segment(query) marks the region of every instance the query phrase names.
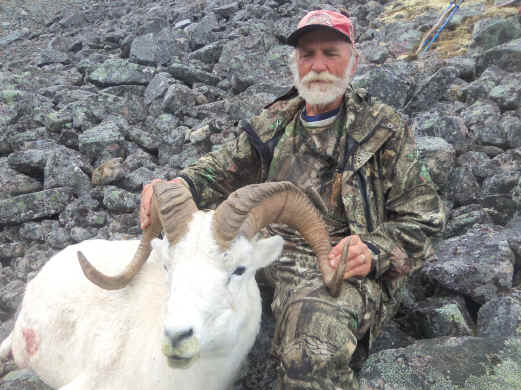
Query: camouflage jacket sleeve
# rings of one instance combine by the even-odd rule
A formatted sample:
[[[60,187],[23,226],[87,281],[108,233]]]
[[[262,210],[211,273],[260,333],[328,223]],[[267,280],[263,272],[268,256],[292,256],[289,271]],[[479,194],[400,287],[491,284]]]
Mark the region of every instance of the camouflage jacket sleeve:
[[[394,279],[409,274],[422,266],[425,258],[432,254],[432,246],[430,238],[444,229],[446,218],[446,213],[444,205],[437,193],[428,171],[422,160],[411,133],[398,114],[394,113],[389,119],[396,132],[395,136],[391,137],[380,152],[381,164],[384,179],[383,220],[376,223],[372,232],[361,235],[362,240],[372,247],[375,255],[374,270],[376,279],[383,275],[385,279]]]

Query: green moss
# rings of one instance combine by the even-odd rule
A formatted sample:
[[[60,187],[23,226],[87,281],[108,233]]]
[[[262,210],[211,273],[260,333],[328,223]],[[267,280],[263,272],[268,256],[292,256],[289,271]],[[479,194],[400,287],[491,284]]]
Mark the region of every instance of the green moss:
[[[474,376],[470,376],[465,383],[465,386],[460,390],[480,390],[484,389],[491,390],[517,390],[521,389],[521,338],[516,337],[505,340],[505,349],[500,353],[500,357],[504,357],[493,369],[489,369],[487,375],[479,377]]]

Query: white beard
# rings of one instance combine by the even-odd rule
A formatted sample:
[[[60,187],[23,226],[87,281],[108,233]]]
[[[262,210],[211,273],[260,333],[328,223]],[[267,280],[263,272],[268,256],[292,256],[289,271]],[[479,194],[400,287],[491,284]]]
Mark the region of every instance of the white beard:
[[[300,95],[308,104],[316,106],[324,106],[334,101],[345,93],[352,79],[352,70],[355,63],[355,56],[352,56],[343,76],[339,77],[327,72],[318,73],[314,71],[310,71],[307,75],[300,79],[297,66],[296,56],[292,56],[289,64],[294,80],[294,84]],[[313,82],[315,81],[323,81],[321,82]]]

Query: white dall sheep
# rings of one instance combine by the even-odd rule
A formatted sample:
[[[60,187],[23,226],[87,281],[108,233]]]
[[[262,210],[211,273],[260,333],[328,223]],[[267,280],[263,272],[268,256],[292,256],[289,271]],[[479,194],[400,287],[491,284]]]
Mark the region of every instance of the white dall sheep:
[[[279,182],[248,186],[234,193],[214,211],[198,211],[189,192],[184,186],[168,183],[155,184],[151,215],[152,223],[144,232],[141,242],[92,240],[69,246],[49,260],[27,287],[21,309],[13,331],[0,347],[1,359],[11,353],[18,366],[31,368],[51,387],[63,390],[159,390],[226,389],[230,387],[259,330],[261,315],[260,295],[254,276],[256,270],[269,264],[281,254],[283,242],[280,237],[254,240],[255,233],[271,222],[285,223],[298,229],[316,252],[326,283],[334,283],[335,276],[326,264],[330,246],[325,227],[307,198],[290,183]],[[162,230],[166,233],[166,240],[154,239]]]

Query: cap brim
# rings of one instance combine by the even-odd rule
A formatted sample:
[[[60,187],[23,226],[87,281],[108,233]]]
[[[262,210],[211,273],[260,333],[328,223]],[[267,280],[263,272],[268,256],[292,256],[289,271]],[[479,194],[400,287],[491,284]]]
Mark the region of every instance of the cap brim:
[[[320,24],[311,24],[296,30],[287,38],[286,43],[291,46],[296,47],[301,36],[306,33],[317,30],[326,30],[336,32],[339,37],[345,40],[350,43],[352,43],[348,36],[345,34],[332,27]]]

